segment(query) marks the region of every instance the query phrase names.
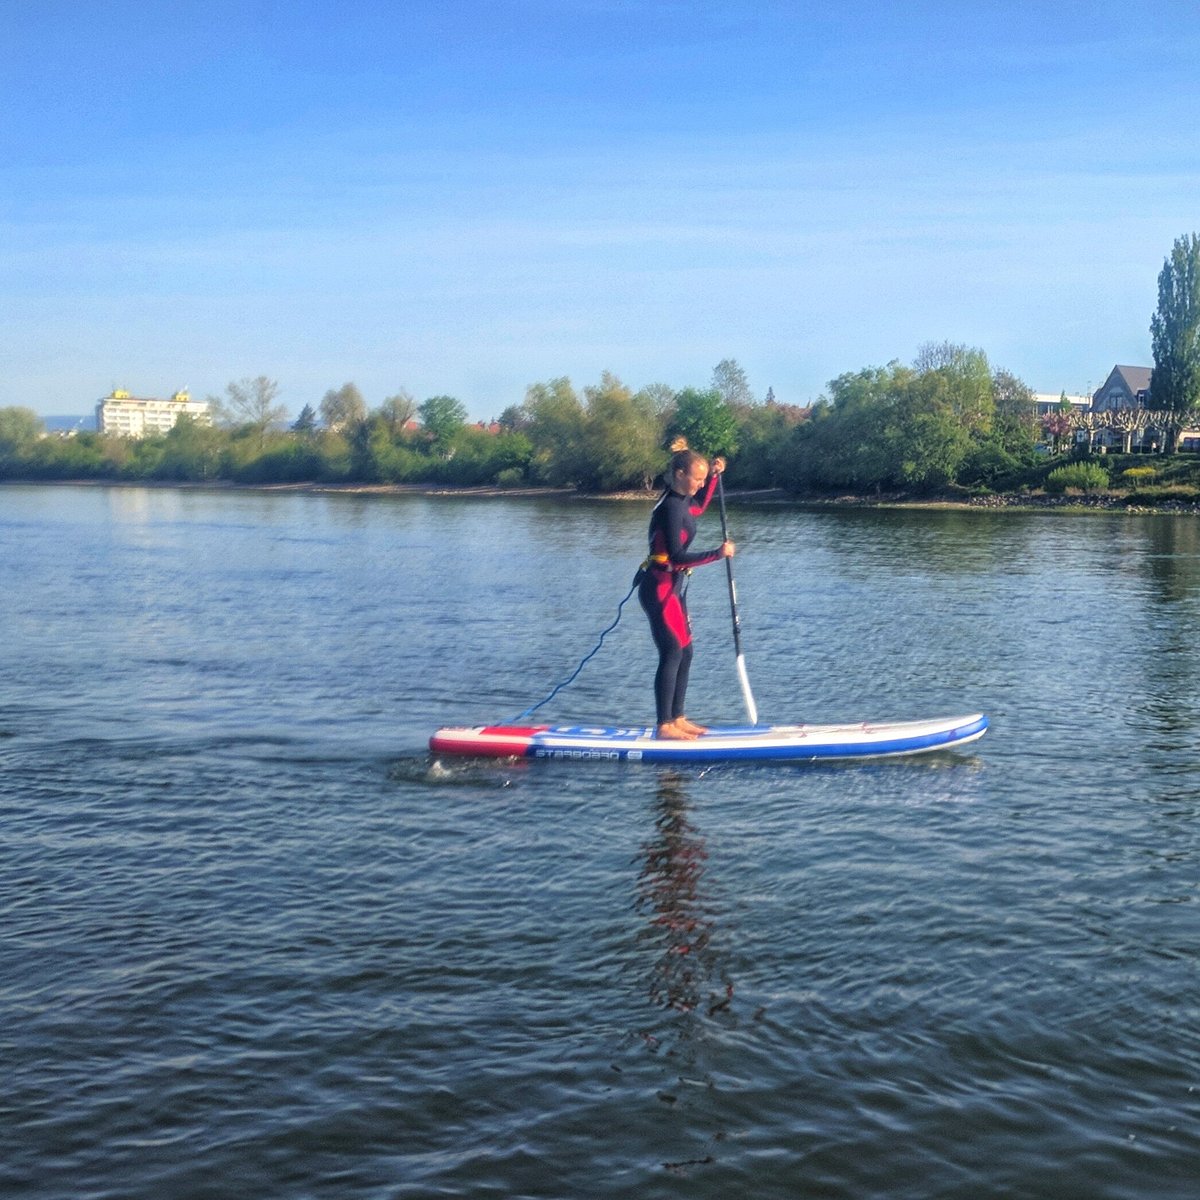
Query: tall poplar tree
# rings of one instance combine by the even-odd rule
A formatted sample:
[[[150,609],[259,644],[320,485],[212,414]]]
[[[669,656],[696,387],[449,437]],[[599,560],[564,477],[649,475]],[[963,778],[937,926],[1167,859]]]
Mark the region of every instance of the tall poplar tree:
[[[1170,448],[1174,449],[1180,419],[1190,410],[1200,407],[1200,238],[1195,233],[1178,238],[1158,277],[1158,307],[1150,323],[1154,364],[1151,379],[1149,408],[1170,413],[1175,418],[1170,434]]]

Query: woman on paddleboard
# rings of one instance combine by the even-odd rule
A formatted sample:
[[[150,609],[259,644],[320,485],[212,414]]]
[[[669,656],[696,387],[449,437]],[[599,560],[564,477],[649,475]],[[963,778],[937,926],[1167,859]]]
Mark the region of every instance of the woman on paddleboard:
[[[696,518],[706,510],[726,461],[718,456],[711,463],[680,440],[672,444],[673,455],[666,477],[666,489],[654,507],[649,524],[649,555],[640,574],[639,599],[648,617],[659,658],[655,681],[657,736],[663,738],[693,740],[706,730],[683,715],[693,650],[690,625],[686,604],[686,587],[691,568],[734,556],[734,543],[725,540],[716,550],[688,551],[696,535]]]

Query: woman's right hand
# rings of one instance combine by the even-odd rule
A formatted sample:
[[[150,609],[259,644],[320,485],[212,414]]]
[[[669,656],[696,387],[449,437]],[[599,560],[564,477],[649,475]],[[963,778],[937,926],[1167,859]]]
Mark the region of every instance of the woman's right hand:
[[[722,558],[729,558],[734,556],[735,552],[735,544],[731,541],[724,541],[720,548]]]

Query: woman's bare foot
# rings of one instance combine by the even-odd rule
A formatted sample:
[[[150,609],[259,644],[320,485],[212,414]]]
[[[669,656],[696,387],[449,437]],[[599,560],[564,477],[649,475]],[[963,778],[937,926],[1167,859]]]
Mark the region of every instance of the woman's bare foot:
[[[682,726],[678,719],[661,724],[657,728],[657,737],[661,739],[684,740],[695,740],[698,735],[690,730]]]
[[[675,724],[686,731],[696,735],[700,735],[708,732],[707,727],[695,723],[683,716],[681,716],[675,719]]]

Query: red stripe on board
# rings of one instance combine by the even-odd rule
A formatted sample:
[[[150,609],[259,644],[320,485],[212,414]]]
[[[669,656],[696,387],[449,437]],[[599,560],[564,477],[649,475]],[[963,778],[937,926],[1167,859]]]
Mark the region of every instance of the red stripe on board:
[[[430,749],[436,753],[475,755],[500,757],[521,756],[528,751],[532,737],[548,728],[546,725],[526,727],[493,726],[474,729],[441,729],[430,738]]]

